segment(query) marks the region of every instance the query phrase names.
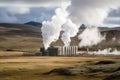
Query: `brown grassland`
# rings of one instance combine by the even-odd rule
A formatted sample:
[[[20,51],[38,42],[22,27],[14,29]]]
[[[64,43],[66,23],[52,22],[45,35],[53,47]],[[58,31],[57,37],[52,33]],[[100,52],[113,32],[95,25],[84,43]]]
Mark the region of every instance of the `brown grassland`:
[[[100,79],[104,78],[104,74],[102,75],[96,76],[98,77],[84,76],[63,76],[55,74],[45,75],[42,74],[46,72],[47,72],[55,68],[62,67],[70,66],[75,65],[82,64],[88,61],[93,61],[109,59],[120,59],[120,57],[118,56],[110,56],[112,57],[108,56],[90,57],[51,57],[45,56],[47,57],[41,56],[43,57],[39,56],[20,56],[24,53],[22,52],[12,52],[0,51],[0,80],[102,80]]]
[[[60,56],[56,57],[40,56],[23,56],[24,53],[32,53],[38,51],[40,47],[43,47],[42,41],[41,30],[40,28],[34,26],[19,24],[0,24],[0,80],[100,80],[106,76],[103,74],[100,75],[95,77],[91,76],[83,75],[85,76],[65,76],[54,74],[47,75],[43,75],[43,73],[47,72],[55,68],[64,67],[70,66],[83,64],[89,61],[93,61],[104,60],[112,59],[119,60],[120,62],[120,56],[103,56],[85,57],[64,57]],[[110,46],[109,47],[112,45],[114,47],[118,47],[120,50],[120,43],[112,43],[111,40],[112,37],[110,36],[109,35],[110,34],[114,33],[113,36],[116,35],[118,38],[119,36],[119,32],[113,31],[112,32],[108,30],[105,29],[106,33],[108,33],[108,37],[108,41],[106,43],[106,40],[103,44],[107,44],[108,45],[104,47]],[[73,38],[72,39],[71,45],[78,45],[79,40],[77,38],[77,36]],[[54,45],[63,45],[62,41],[59,39],[56,43],[52,43],[52,47]],[[104,45],[102,47],[103,49]],[[117,42],[116,40],[115,42]],[[100,45],[99,46],[100,48]],[[96,46],[95,47],[96,49]]]

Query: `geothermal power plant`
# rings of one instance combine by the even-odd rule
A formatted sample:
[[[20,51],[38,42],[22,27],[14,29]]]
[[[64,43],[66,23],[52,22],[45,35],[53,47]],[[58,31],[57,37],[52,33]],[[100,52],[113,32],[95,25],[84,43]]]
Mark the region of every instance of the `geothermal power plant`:
[[[49,47],[46,51],[45,48],[40,48],[40,52],[38,53],[37,54],[37,55],[42,56],[96,56],[96,55],[100,56],[100,55],[104,56],[113,55],[111,56],[115,55],[113,56],[120,55],[120,53],[117,49],[107,48],[102,50],[98,49],[99,50],[93,51],[89,50],[89,48],[85,48],[87,49],[83,51],[79,51],[79,47],[77,46],[66,46],[68,47],[62,46],[53,46],[55,47],[51,46],[53,47]]]
[[[44,56],[75,56],[79,55],[78,52],[78,46],[67,46],[69,47],[61,46],[53,46],[55,47],[50,47],[46,50],[43,48],[40,49],[40,51],[43,57]]]

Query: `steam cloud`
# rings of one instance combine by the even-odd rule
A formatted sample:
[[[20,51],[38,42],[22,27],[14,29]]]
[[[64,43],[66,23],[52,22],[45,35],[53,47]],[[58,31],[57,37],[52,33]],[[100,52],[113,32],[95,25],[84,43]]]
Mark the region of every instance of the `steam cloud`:
[[[95,26],[99,26],[103,24],[104,20],[108,15],[111,9],[118,9],[116,8],[120,7],[120,0],[71,0],[71,3],[68,7],[68,5],[65,7],[61,6],[63,7],[56,9],[56,15],[53,16],[51,20],[52,21],[44,21],[43,24],[42,32],[43,40],[44,47],[47,49],[52,42],[58,40],[60,33],[61,30],[65,31],[64,32],[61,39],[62,39],[65,45],[68,46],[71,40],[70,39],[70,38],[75,36],[78,31],[79,25],[83,24],[83,23],[88,25],[90,26],[94,25]],[[100,34],[96,28],[88,28],[80,35],[80,39],[82,40],[80,44],[82,46],[87,46],[94,45],[101,41],[103,39]],[[89,39],[87,41],[88,43],[84,42],[87,40],[85,39]],[[86,37],[83,37],[84,36]]]
[[[69,6],[67,10],[69,11],[70,15],[69,17],[71,18],[73,22],[79,25],[81,23],[83,23],[89,25],[93,25],[97,26],[98,24],[98,26],[102,24],[104,20],[108,15],[108,13],[109,13],[111,9],[116,9],[120,6],[119,2],[120,4],[120,0],[71,0],[71,5]]]
[[[63,29],[64,33],[62,34],[62,38],[61,38],[65,45],[65,46],[69,46],[71,41],[71,39],[70,38],[75,36],[77,34],[78,30],[77,25],[75,25],[70,19],[63,25]]]
[[[100,55],[120,55],[120,51],[117,51],[116,49],[113,51],[111,51],[111,48],[107,48],[109,49],[99,50],[97,52],[93,52],[93,54]]]
[[[97,45],[99,43],[103,40],[106,39],[102,36],[101,36],[100,32],[97,27],[89,27],[83,31],[79,36],[79,38],[81,41],[79,45],[80,47],[84,46],[85,47],[89,47],[93,45]]]
[[[45,21],[43,22],[43,26],[41,30],[42,30],[43,42],[45,49],[47,49],[51,43],[59,39],[60,32],[62,28],[62,25],[65,24],[65,23],[67,19],[68,14],[66,10],[67,6],[65,5],[64,7],[64,4],[61,8],[57,8],[55,12],[56,14],[52,17],[51,21]]]

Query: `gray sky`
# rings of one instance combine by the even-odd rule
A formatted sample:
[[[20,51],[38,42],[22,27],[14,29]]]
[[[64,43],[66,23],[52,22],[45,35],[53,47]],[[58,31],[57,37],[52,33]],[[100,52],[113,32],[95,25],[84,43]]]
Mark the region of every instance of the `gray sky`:
[[[37,7],[32,7],[28,9],[21,11],[23,10],[20,11],[16,11],[21,9],[16,8],[18,9],[16,10],[15,10],[12,8],[9,9],[5,7],[0,7],[0,23],[7,23],[5,22],[10,23],[25,23],[31,21],[41,22],[45,20],[50,20],[50,19],[54,14],[54,12],[55,8],[51,8]]]
[[[54,14],[54,12],[56,8],[61,6],[61,3],[65,2],[66,3],[71,0],[0,0],[0,23],[24,23],[30,21],[34,21],[41,22],[45,20],[50,20],[50,19]],[[113,25],[120,25],[120,8],[115,9],[117,10],[111,9],[111,11],[109,13],[108,17],[104,20],[105,26],[106,24]],[[90,0],[86,0],[87,5],[89,5],[89,3],[88,1]],[[111,1],[112,0],[108,0],[112,3],[113,0]],[[96,1],[95,3],[97,4],[97,0]],[[92,6],[90,5],[91,6],[91,10],[93,6]],[[120,1],[120,0],[116,0],[119,1]],[[82,1],[84,0],[80,0]],[[94,1],[96,0],[92,0]]]

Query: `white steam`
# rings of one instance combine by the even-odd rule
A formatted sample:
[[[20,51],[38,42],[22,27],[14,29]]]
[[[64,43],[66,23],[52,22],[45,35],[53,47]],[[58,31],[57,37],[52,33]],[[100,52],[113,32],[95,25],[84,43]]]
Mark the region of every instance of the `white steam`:
[[[41,31],[42,29],[43,43],[46,50],[50,45],[51,43],[59,39],[60,32],[62,29],[62,25],[66,23],[67,18],[68,14],[66,10],[67,6],[67,5],[64,6],[63,4],[61,8],[57,8],[55,11],[56,14],[52,17],[51,21],[44,21],[43,24],[42,28]]]
[[[69,16],[72,21],[77,25],[79,25],[80,23],[80,25],[84,23],[84,24],[92,26],[95,25],[93,26],[98,26],[103,25],[105,18],[107,18],[108,15],[111,9],[118,9],[116,8],[120,7],[120,0],[71,0],[71,5],[66,9],[68,10],[70,15]],[[105,37],[102,37],[98,29],[94,27],[94,28],[89,27],[91,28],[87,28],[83,33],[79,35],[79,38],[81,41],[79,44],[80,47],[84,46],[88,46],[89,47],[93,45],[95,45],[101,42],[104,38]]]
[[[56,14],[52,17],[51,21],[44,21],[43,24],[42,30],[43,42],[45,49],[47,49],[51,43],[59,39],[60,33],[61,30],[65,31],[64,32],[61,39],[62,39],[66,47],[67,46],[70,44],[71,40],[70,38],[75,36],[77,34],[78,30],[77,30],[80,25],[82,24],[86,24],[92,26],[99,26],[103,24],[105,19],[108,15],[111,9],[118,9],[116,8],[120,7],[120,0],[71,0],[71,4],[70,5],[66,4],[59,8],[55,11]],[[88,28],[78,37],[81,39],[80,46],[88,46],[95,45],[102,41],[103,39],[103,38],[100,34],[100,33],[97,28]]]
[[[112,9],[118,9],[116,8],[120,7],[120,0],[71,0],[71,4],[68,8],[67,10],[68,10],[70,14],[69,18],[70,17],[74,23],[78,24],[83,23],[89,25],[96,25],[94,26],[98,25],[98,26],[103,24],[104,20],[108,15],[109,11]]]
[[[97,52],[93,52],[93,54],[98,55],[120,55],[120,51],[116,50],[116,49],[113,51],[111,51],[111,48],[107,48],[109,49],[99,50]]]
[[[61,38],[65,45],[65,46],[69,46],[71,41],[71,39],[70,38],[75,36],[77,34],[78,30],[77,25],[75,25],[70,19],[68,20],[67,21],[63,26],[63,29],[64,33],[62,34],[62,38]]]
[[[104,38],[99,31],[97,27],[89,27],[85,29],[79,36],[79,38],[81,41],[79,45],[81,47],[85,46],[83,47],[89,47],[93,45],[97,45],[99,43],[103,40],[104,40]]]

